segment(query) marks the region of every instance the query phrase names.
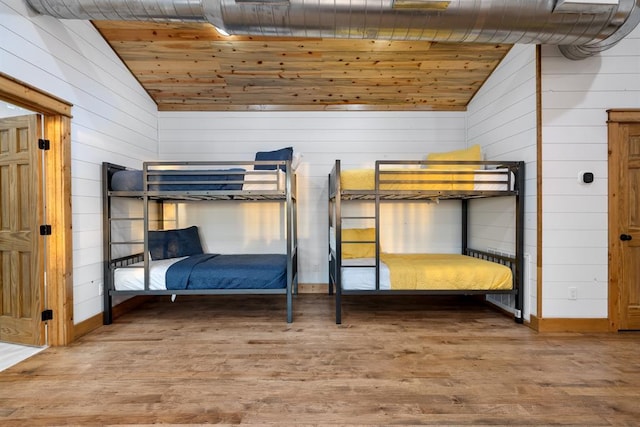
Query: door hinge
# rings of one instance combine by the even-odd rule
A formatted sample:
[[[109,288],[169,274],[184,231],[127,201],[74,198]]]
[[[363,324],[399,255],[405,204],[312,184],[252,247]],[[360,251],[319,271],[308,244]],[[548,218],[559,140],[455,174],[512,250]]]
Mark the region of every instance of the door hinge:
[[[47,235],[51,235],[52,233],[52,229],[51,225],[46,224],[40,226],[40,235],[44,236]]]
[[[53,318],[53,310],[49,309],[45,309],[47,310],[42,311],[41,316],[41,320],[44,321],[52,320]]]
[[[49,150],[50,148],[50,141],[47,139],[38,139],[38,148],[42,150]]]

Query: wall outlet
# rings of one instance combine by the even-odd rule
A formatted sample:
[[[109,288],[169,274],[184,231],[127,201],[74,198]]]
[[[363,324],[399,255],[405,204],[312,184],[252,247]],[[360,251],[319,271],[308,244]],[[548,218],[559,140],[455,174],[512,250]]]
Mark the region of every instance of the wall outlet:
[[[569,291],[568,299],[571,300],[576,300],[577,298],[577,288],[575,287],[569,287],[568,291]]]
[[[104,287],[103,282],[98,282],[98,295],[101,296],[104,294]]]

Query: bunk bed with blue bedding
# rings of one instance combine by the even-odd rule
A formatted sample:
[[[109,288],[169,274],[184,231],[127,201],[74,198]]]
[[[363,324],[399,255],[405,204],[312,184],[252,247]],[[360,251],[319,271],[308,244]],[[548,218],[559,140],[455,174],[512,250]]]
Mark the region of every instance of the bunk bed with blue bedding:
[[[280,294],[286,297],[286,321],[293,322],[293,296],[297,291],[297,218],[296,181],[290,150],[274,152],[264,156],[258,153],[255,161],[237,161],[145,162],[140,169],[135,170],[107,162],[103,163],[103,202],[104,272],[105,282],[103,323],[109,325],[113,320],[113,298],[117,296],[150,295],[169,295],[173,297],[185,294],[211,295],[220,294]],[[286,235],[286,253],[253,253],[231,254],[204,253],[199,228],[194,225],[182,228],[166,228],[165,213],[172,204],[195,201],[202,202],[266,201],[283,203],[285,213],[283,221]]]
[[[397,161],[393,160],[376,160],[374,168],[342,170],[340,160],[336,160],[329,177],[329,291],[335,294],[336,323],[342,323],[342,295],[401,295],[486,295],[509,294],[516,323],[522,323],[523,291],[524,161],[481,161],[479,147],[474,147],[475,152],[470,156],[471,149],[455,151],[442,156],[427,156],[426,160]],[[381,205],[390,202],[430,203],[449,200],[460,200],[461,218],[461,253],[418,253],[402,254],[384,252],[380,237]],[[513,253],[507,254],[489,250],[470,247],[470,205],[475,199],[506,198],[513,199],[514,222]],[[349,216],[345,211],[345,204],[357,201],[375,204],[373,216]],[[367,227],[346,227],[355,220],[363,220],[374,225]]]

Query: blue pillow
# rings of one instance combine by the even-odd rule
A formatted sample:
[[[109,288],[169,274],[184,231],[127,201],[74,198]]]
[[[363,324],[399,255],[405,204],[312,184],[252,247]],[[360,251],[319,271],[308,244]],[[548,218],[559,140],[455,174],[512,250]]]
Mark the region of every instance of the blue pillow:
[[[277,150],[266,152],[257,152],[255,156],[255,161],[271,161],[288,160],[292,160],[293,151],[293,147],[288,147]],[[273,170],[277,169],[277,165],[255,165],[253,170]],[[286,172],[286,166],[281,164],[280,169]]]
[[[149,231],[149,249],[152,260],[157,260],[181,257],[199,254],[203,253],[197,226],[192,226],[184,229]]]

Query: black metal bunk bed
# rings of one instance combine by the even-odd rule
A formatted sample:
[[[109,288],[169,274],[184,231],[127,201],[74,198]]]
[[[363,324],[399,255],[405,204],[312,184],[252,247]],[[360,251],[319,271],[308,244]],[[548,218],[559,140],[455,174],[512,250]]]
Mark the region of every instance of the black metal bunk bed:
[[[364,181],[360,175],[356,185],[345,186],[342,182],[343,174],[350,171],[341,171],[341,161],[337,159],[329,177],[329,294],[335,293],[336,324],[342,323],[342,295],[391,294],[472,295],[505,294],[513,295],[514,321],[522,324],[524,265],[524,183],[525,163],[521,161],[458,161],[452,160],[426,161],[376,161],[374,169],[367,171],[370,175]],[[395,290],[391,285],[381,288],[381,278],[380,205],[386,201],[437,201],[441,200],[460,200],[462,212],[461,231],[461,255],[505,266],[510,270],[509,288],[498,290],[470,289],[434,289]],[[508,255],[469,248],[469,204],[473,199],[511,196],[514,201],[515,255]],[[358,239],[344,240],[343,220],[361,219],[375,221],[374,231],[367,240]],[[368,289],[344,289],[343,276],[348,269],[363,269],[374,270],[375,277],[371,278],[372,283]],[[363,245],[368,243],[376,247],[368,263],[354,265],[345,263],[342,253],[349,244]],[[375,214],[371,216],[344,216],[342,203],[351,201],[367,201],[375,204]]]
[[[297,293],[298,280],[296,179],[290,160],[264,161],[211,161],[145,162],[139,171],[104,161],[102,171],[103,189],[104,302],[103,324],[111,324],[113,320],[113,296],[156,295],[175,295],[266,294],[286,294],[286,318],[289,323],[293,320],[293,295]],[[283,204],[285,212],[286,254],[279,255],[279,268],[283,271],[271,271],[271,275],[281,275],[265,287],[251,288],[236,283],[233,287],[227,288],[230,279],[214,288],[159,288],[150,285],[150,266],[152,262],[150,250],[150,235],[163,229],[165,210],[168,204],[194,201],[216,201],[278,202]],[[132,271],[143,272],[143,279],[138,289],[119,289],[114,280],[116,270],[128,273]],[[134,208],[126,207],[124,213],[114,211],[114,203],[117,198],[133,204]],[[265,255],[241,254],[243,265],[253,269],[252,260]],[[261,265],[274,270],[272,259],[264,259]],[[211,257],[223,258],[228,256],[203,254],[209,262]],[[114,233],[119,224],[125,229],[124,233]],[[253,278],[261,275],[251,272]]]

